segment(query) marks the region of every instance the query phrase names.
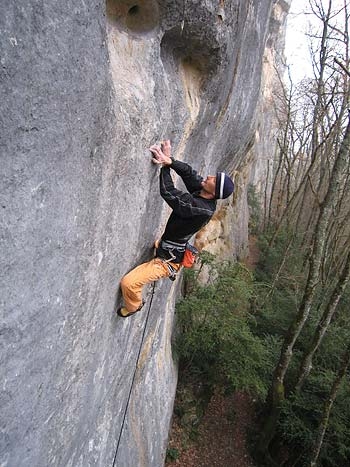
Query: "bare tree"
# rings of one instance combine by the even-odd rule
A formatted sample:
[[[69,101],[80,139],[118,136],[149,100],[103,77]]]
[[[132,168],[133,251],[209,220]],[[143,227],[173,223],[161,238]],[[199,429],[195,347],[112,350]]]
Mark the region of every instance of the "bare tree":
[[[289,327],[282,346],[280,357],[274,372],[273,377],[269,400],[270,404],[270,410],[263,427],[259,445],[260,449],[265,452],[274,436],[277,422],[279,417],[281,404],[285,396],[285,378],[293,353],[295,343],[309,315],[320,276],[323,254],[325,249],[327,228],[333,211],[334,205],[338,190],[339,184],[347,164],[347,159],[350,153],[350,119],[349,119],[342,144],[334,164],[327,192],[325,197],[321,204],[312,243],[312,253],[310,256],[310,266],[303,296],[297,315]]]
[[[349,345],[343,356],[341,365],[332,386],[329,396],[325,402],[315,444],[314,445],[311,455],[310,467],[316,467],[318,459],[321,449],[328,424],[331,411],[338,392],[340,386],[345,376],[350,363],[350,345]]]
[[[329,300],[322,316],[319,322],[315,332],[310,346],[304,354],[299,371],[298,380],[296,386],[296,390],[300,390],[304,382],[312,368],[312,361],[315,353],[320,345],[325,334],[337,308],[339,301],[342,296],[345,289],[349,282],[350,276],[350,252],[349,250],[343,271]]]
[[[271,210],[274,204],[280,208],[275,214],[276,231],[270,242],[271,246],[284,223],[294,224],[296,231],[304,232],[304,245],[308,245],[312,238],[312,234],[318,215],[320,203],[326,192],[330,173],[340,143],[339,135],[343,133],[344,116],[349,103],[348,78],[345,72],[341,77],[333,65],[334,41],[341,41],[344,47],[345,69],[348,63],[348,36],[330,23],[339,12],[332,12],[332,1],[330,0],[325,10],[319,0],[313,0],[310,4],[313,12],[319,18],[323,25],[318,47],[318,52],[314,51],[314,65],[315,79],[309,84],[307,89],[299,89],[306,98],[303,105],[305,110],[301,118],[302,122],[298,129],[298,118],[293,111],[293,103],[296,99],[296,92],[285,90],[283,94],[285,105],[285,120],[280,123],[287,126],[281,129],[282,134],[278,141],[280,149],[280,155],[271,192],[270,215],[271,220]],[[344,7],[345,15],[345,33],[347,29],[348,20],[346,7]],[[294,143],[296,137],[300,147]]]
[[[348,38],[332,23],[337,13],[332,11],[332,0],[328,0],[328,7],[324,9],[320,0],[311,0],[310,4],[314,13],[322,23],[322,32],[319,38],[318,55],[314,62],[315,78],[309,85],[303,116],[308,116],[298,129],[298,117],[292,114],[291,96],[285,91],[288,129],[282,132],[283,137],[279,139],[281,149],[274,187],[284,194],[282,198],[280,194],[272,193],[271,202],[279,197],[284,203],[282,212],[276,211],[277,217],[276,228],[270,244],[274,242],[282,225],[294,225],[294,231],[303,236],[304,242],[306,279],[304,289],[296,315],[290,325],[283,342],[279,359],[274,371],[268,399],[268,412],[261,431],[259,450],[264,453],[271,465],[274,463],[269,454],[269,445],[274,437],[282,403],[285,397],[285,380],[293,355],[296,342],[308,318],[313,307],[318,306],[325,310],[315,333],[312,344],[304,357],[297,384],[299,389],[307,376],[312,364],[312,359],[325,333],[349,278],[349,246],[350,238],[349,229],[341,229],[348,212],[348,206],[350,198],[347,183],[349,176],[350,134],[350,119],[347,113],[349,102],[349,67]],[[335,69],[333,56],[341,43],[344,51],[340,75],[339,66]],[[316,293],[319,289],[320,285],[332,293],[327,303],[326,295],[319,300]],[[291,143],[291,139],[285,140],[284,136],[293,134],[302,144],[302,150]],[[348,245],[345,251],[347,258],[344,265],[339,257],[344,245]],[[341,266],[342,272],[339,278],[334,280],[331,271],[337,271]],[[345,3],[345,22],[347,31],[348,17]],[[335,246],[337,250],[329,253]]]

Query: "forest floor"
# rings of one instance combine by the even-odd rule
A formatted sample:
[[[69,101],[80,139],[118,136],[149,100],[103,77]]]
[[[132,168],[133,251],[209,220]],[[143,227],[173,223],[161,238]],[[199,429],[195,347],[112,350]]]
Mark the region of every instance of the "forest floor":
[[[254,399],[249,395],[238,391],[231,395],[226,395],[219,393],[215,393],[208,404],[204,415],[199,425],[196,440],[189,441],[184,432],[186,428],[181,425],[181,419],[174,413],[168,446],[168,450],[174,454],[175,460],[166,462],[165,467],[257,467],[249,452],[248,445],[249,431],[253,428],[256,422],[255,418]],[[249,255],[245,263],[248,268],[253,270],[258,262],[259,254],[255,237],[251,237],[249,244]]]
[[[249,430],[254,424],[254,402],[250,396],[241,392],[237,392],[227,397],[219,393],[214,395],[208,405],[204,416],[198,428],[197,439],[184,446],[183,437],[183,430],[179,418],[174,414],[168,449],[176,451],[178,458],[172,462],[168,461],[165,465],[171,467],[257,467],[249,452],[247,439]]]

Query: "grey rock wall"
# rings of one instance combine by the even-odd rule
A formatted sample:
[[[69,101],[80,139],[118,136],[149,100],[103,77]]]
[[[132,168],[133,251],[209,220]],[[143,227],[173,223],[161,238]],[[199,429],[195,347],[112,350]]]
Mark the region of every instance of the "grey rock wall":
[[[264,55],[262,73],[262,89],[260,101],[258,105],[259,110],[257,120],[257,125],[255,143],[246,159],[249,160],[249,182],[254,187],[257,197],[261,204],[262,212],[269,209],[269,204],[271,193],[271,189],[273,182],[273,174],[275,170],[274,164],[278,153],[277,140],[277,136],[280,131],[280,123],[281,115],[277,116],[278,109],[281,108],[281,98],[283,91],[281,84],[281,79],[285,72],[284,46],[285,38],[286,19],[292,0],[281,0],[275,3],[271,14],[269,36],[266,46]]]
[[[52,0],[9,1],[0,5],[0,91],[1,224],[0,241],[1,318],[0,467],[46,466],[159,467],[163,464],[176,384],[176,372],[171,349],[174,305],[180,284],[165,280],[145,291],[147,300],[144,311],[128,320],[117,319],[113,310],[120,301],[118,282],[124,273],[151,256],[151,245],[162,231],[168,212],[158,193],[158,171],[150,162],[149,145],[170,136],[176,157],[187,161],[204,174],[221,169],[232,171],[240,166],[254,138],[256,108],[260,91],[262,59],[268,32],[272,0],[195,1],[91,0],[57,2]],[[246,225],[245,200],[236,195],[227,225]],[[229,244],[245,242],[231,230]]]

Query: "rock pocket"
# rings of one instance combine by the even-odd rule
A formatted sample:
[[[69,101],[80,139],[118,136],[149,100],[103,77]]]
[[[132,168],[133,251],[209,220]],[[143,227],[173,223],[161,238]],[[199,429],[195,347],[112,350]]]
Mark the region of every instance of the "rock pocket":
[[[159,12],[158,3],[153,0],[107,0],[106,5],[106,10],[107,18],[110,24],[115,26],[119,29],[123,30],[134,35],[142,35],[155,29],[159,23]]]

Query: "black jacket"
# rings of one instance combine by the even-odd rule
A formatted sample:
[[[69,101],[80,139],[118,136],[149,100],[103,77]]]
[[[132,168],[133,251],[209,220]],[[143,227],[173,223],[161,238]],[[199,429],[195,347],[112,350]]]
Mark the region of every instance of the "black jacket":
[[[174,160],[170,166],[162,167],[160,174],[160,192],[162,197],[173,210],[169,218],[164,232],[162,238],[163,241],[169,241],[185,245],[194,234],[209,222],[215,211],[216,207],[216,199],[204,199],[199,195],[203,178],[187,164],[179,161]],[[188,191],[184,192],[175,188],[170,172],[170,168],[174,170],[182,179]],[[164,253],[161,247],[157,252],[158,256],[168,259],[169,255]],[[181,258],[177,258],[177,262],[181,262]]]

